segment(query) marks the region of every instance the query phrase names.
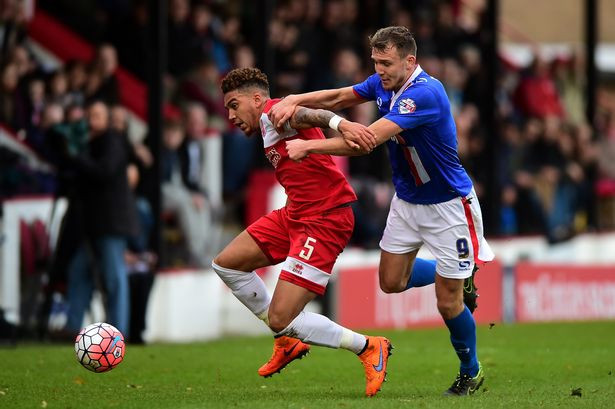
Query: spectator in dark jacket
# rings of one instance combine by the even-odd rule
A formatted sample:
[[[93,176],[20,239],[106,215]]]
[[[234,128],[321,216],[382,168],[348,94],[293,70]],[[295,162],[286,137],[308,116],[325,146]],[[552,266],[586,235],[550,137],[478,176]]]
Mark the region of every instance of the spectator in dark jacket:
[[[103,102],[94,102],[88,109],[88,123],[90,131],[89,154],[70,159],[70,165],[77,175],[77,199],[82,206],[83,223],[86,238],[73,257],[69,266],[68,277],[68,295],[69,309],[67,330],[78,330],[82,324],[84,313],[90,303],[94,285],[93,275],[88,265],[92,261],[98,268],[106,294],[107,320],[125,334],[128,328],[129,310],[128,281],[124,256],[127,238],[136,234],[138,230],[135,204],[128,185],[127,170],[129,155],[128,147],[122,137],[109,129],[109,109]]]

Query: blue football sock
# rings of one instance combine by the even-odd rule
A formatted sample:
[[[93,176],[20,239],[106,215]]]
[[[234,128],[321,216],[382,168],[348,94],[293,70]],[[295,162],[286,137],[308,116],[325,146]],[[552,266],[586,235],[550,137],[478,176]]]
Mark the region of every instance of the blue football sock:
[[[451,342],[461,362],[460,369],[460,374],[467,374],[473,377],[478,373],[479,365],[476,350],[476,325],[473,317],[468,308],[464,306],[464,310],[455,318],[444,321],[449,329]]]
[[[435,282],[436,268],[436,260],[429,260],[418,258],[416,258],[412,267],[410,278],[407,284],[406,289],[416,287],[420,287],[432,284]]]

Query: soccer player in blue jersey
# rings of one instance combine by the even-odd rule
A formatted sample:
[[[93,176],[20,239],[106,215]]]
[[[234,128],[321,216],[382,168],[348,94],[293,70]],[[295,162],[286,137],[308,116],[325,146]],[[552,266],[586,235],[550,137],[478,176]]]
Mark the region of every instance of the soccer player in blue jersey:
[[[298,105],[314,108],[338,110],[371,100],[376,102],[381,118],[369,126],[376,136],[355,139],[333,138],[325,140],[294,140],[286,142],[289,154],[294,160],[300,160],[310,154],[358,155],[370,152],[374,147],[386,142],[388,148],[396,194],[392,200],[387,222],[380,245],[381,253],[379,272],[380,288],[387,293],[402,292],[409,288],[435,283],[438,309],[450,331],[451,342],[460,360],[460,372],[445,394],[462,396],[474,393],[482,384],[484,376],[476,351],[476,324],[468,306],[475,308],[473,297],[464,299],[464,280],[471,296],[475,293],[472,279],[475,265],[492,260],[494,256],[483,236],[481,209],[471,181],[458,157],[456,130],[448,99],[441,83],[420,68],[416,60],[416,42],[406,27],[387,27],[379,30],[370,38],[375,74],[355,86],[288,96],[271,110],[270,117],[276,126],[283,126]],[[422,244],[436,257],[435,261],[415,258]],[[334,117],[329,125],[333,128],[345,119]]]

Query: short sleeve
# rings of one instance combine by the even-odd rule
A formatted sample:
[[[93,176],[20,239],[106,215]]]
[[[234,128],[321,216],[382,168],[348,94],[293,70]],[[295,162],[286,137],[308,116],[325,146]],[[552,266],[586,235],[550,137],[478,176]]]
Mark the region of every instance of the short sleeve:
[[[264,145],[265,148],[272,146],[279,142],[281,140],[297,135],[297,130],[290,128],[279,134],[269,119],[266,113],[262,113],[260,120],[260,127]]]
[[[404,92],[397,101],[389,113],[383,117],[395,123],[402,129],[411,129],[436,121],[440,114],[440,108],[437,100],[435,96],[429,89],[424,88],[422,89],[414,89]]]
[[[377,74],[373,74],[361,83],[354,85],[353,88],[354,93],[360,97],[367,100],[376,100],[376,85],[379,83],[380,79]]]

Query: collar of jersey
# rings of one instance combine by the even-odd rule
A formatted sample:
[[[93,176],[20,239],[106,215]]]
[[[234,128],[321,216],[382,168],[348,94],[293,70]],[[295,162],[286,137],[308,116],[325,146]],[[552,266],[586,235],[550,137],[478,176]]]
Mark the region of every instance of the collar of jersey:
[[[390,104],[390,108],[389,108],[391,111],[396,101],[399,97],[413,82],[423,71],[419,64],[417,65],[413,73],[403,85],[396,93],[394,91]]]

